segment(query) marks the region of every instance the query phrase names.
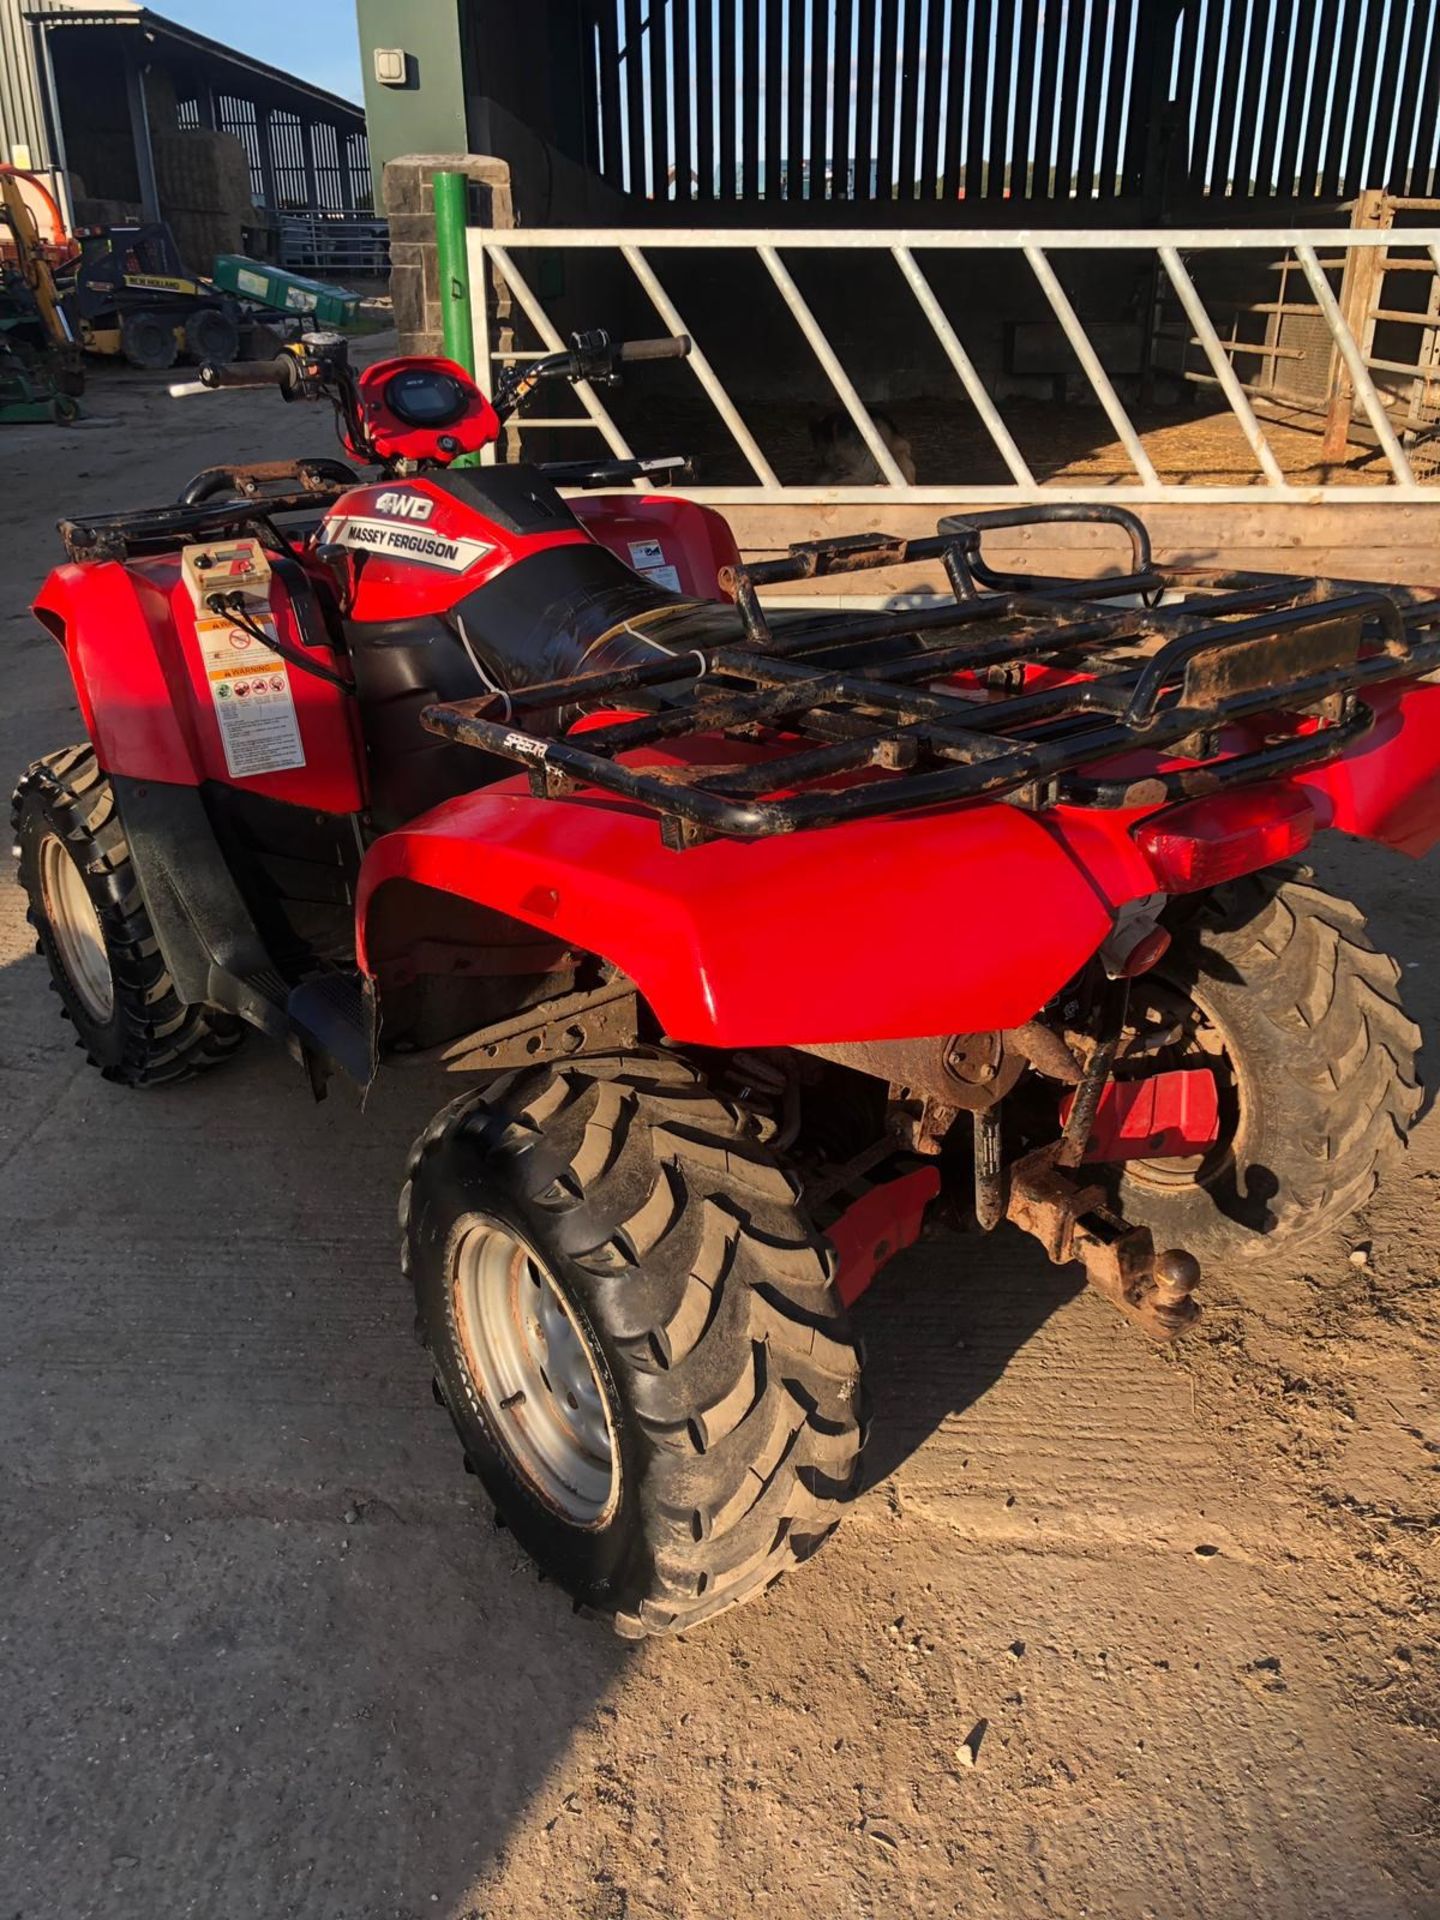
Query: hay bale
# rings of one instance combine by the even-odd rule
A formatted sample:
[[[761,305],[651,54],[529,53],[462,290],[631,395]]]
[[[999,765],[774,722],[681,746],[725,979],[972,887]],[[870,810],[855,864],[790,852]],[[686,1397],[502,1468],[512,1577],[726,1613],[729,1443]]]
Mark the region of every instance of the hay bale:
[[[160,134],[153,141],[156,182],[161,203],[168,215],[177,212],[251,214],[252,192],[248,158],[240,141],[231,135],[206,129]]]

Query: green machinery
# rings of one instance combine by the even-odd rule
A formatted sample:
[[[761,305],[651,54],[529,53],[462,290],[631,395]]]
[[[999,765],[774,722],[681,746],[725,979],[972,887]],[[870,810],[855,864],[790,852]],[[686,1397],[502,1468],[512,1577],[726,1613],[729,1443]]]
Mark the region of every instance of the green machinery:
[[[45,423],[69,425],[79,416],[79,404],[73,395],[58,391],[42,368],[30,365],[0,338],[0,424]]]

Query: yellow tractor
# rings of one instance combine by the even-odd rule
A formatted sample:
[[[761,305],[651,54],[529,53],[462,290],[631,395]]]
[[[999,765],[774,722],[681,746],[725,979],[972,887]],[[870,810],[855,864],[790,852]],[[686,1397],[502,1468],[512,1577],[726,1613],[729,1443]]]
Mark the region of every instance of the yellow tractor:
[[[159,222],[102,228],[78,236],[79,255],[60,271],[59,284],[66,308],[88,353],[123,356],[131,365],[155,371],[167,368],[183,355],[201,364],[227,365],[240,351],[242,318],[239,302],[186,269],[169,225]]]

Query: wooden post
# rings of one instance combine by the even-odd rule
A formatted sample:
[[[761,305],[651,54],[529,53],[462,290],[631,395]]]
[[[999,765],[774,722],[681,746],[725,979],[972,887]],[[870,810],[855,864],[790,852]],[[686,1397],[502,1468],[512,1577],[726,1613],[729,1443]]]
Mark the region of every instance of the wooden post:
[[[1349,250],[1338,297],[1339,309],[1364,359],[1373,352],[1375,324],[1374,313],[1385,269],[1385,249],[1375,248]],[[1337,347],[1331,357],[1331,386],[1322,446],[1323,461],[1344,463],[1354,405],[1354,390]],[[1353,205],[1351,227],[1355,231],[1377,231],[1389,228],[1394,215],[1385,191],[1371,188],[1362,192]]]
[[[319,206],[319,195],[314,136],[315,123],[310,118],[302,122],[301,131],[306,197],[307,208],[313,213]]]
[[[154,166],[153,150],[145,86],[145,70],[135,58],[127,58],[125,64],[125,78],[138,186],[138,198],[146,221],[157,221],[162,217]]]
[[[262,205],[272,211],[278,211],[280,204],[275,163],[272,115],[271,109],[256,102],[256,131],[260,162]]]
[[[351,135],[337,125],[334,129],[334,135],[339,177],[340,202],[342,210],[352,213],[355,209],[354,181],[351,166]]]

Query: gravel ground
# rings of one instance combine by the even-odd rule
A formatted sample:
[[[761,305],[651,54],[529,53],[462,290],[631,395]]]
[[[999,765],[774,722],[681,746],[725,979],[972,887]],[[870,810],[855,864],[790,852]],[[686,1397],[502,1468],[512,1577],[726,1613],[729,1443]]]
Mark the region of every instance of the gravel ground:
[[[447,1090],[403,1076],[360,1108],[342,1092],[318,1109],[285,1057],[257,1042],[226,1072],[177,1092],[136,1095],[104,1085],[74,1054],[10,888],[0,910],[0,1914],[7,1920],[260,1920],[563,1915],[600,1920],[822,1915],[1394,1920],[1435,1915],[1439,1697],[1436,1668],[1440,1123],[1432,1112],[1368,1213],[1297,1261],[1207,1276],[1202,1329],[1160,1354],[1018,1236],[929,1242],[890,1269],[862,1309],[877,1409],[867,1488],[825,1554],[763,1601],[679,1643],[628,1647],[571,1611],[492,1526],[429,1390],[397,1270],[393,1200],[406,1144]],[[26,614],[62,512],[160,500],[213,461],[327,449],[321,420],[256,393],[171,406],[153,382],[97,379],[90,427],[7,430],[0,582],[0,774],[81,731],[59,654]],[[1360,900],[1405,968],[1412,1009],[1434,1043],[1436,870],[1339,843],[1318,862],[1323,878]]]

